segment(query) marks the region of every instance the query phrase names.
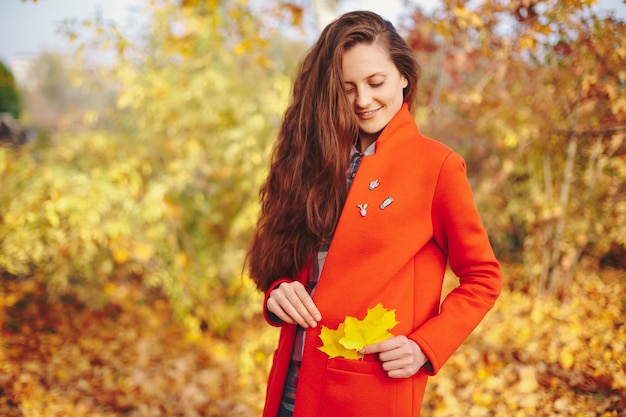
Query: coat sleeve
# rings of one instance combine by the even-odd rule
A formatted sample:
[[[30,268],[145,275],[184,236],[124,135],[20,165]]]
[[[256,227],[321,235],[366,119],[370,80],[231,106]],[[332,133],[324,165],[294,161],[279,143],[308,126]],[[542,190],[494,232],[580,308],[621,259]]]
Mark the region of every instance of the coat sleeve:
[[[442,165],[433,199],[432,216],[434,237],[439,246],[447,253],[451,269],[459,279],[459,285],[447,295],[441,304],[439,314],[427,321],[409,336],[413,340],[420,346],[430,361],[432,368],[426,370],[434,375],[466,339],[488,311],[492,308],[501,289],[502,278],[499,264],[496,259],[474,203],[472,192],[466,176],[465,162],[460,155],[451,152]]]

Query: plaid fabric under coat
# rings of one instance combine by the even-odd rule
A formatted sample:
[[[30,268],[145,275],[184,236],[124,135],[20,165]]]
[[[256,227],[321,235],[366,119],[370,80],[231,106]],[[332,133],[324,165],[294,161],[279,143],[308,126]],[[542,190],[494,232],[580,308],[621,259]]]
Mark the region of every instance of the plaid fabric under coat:
[[[281,406],[277,417],[291,417],[294,410],[297,384],[304,348],[305,333],[306,329],[298,326],[296,333],[292,356],[281,402]],[[318,251],[317,262],[313,263],[313,268],[311,268],[307,281],[306,286],[308,292],[312,297],[319,279],[329,248],[329,244],[325,244]],[[362,158],[365,155],[369,155],[374,154],[375,144],[372,144],[365,153],[361,153],[354,147],[347,171],[348,190],[351,186]]]

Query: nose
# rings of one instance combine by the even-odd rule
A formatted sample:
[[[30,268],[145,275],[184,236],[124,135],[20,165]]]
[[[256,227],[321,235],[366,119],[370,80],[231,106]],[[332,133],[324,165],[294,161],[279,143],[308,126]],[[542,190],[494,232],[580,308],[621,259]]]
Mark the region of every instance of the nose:
[[[356,105],[360,108],[367,108],[370,104],[372,100],[372,97],[370,93],[364,88],[359,88],[357,92],[356,103]]]

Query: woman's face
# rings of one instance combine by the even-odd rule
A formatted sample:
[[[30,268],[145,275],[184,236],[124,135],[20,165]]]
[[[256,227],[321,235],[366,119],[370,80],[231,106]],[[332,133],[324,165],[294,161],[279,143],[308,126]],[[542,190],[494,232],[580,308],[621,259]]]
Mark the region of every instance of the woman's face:
[[[407,79],[401,75],[385,48],[375,42],[371,44],[358,43],[343,54],[342,65],[342,72],[345,88],[358,120],[360,131],[361,150],[364,151],[378,136],[380,132],[396,114],[403,104],[403,90],[408,84]]]

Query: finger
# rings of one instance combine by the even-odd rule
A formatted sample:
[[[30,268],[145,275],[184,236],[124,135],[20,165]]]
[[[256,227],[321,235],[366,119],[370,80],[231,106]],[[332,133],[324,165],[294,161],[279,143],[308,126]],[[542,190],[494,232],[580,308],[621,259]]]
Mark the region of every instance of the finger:
[[[376,344],[368,345],[367,345],[363,347],[363,348],[359,350],[359,353],[364,355],[367,354],[371,354],[380,352],[379,343]]]
[[[269,297],[277,303],[279,307],[289,318],[290,322],[301,326],[306,328],[309,326],[306,319],[300,314],[297,307],[292,303],[296,302],[302,304],[296,297],[294,302],[294,299],[289,293],[285,294],[286,293],[277,292],[277,294],[273,294]]]
[[[302,284],[298,282],[287,283],[282,284],[270,294],[270,298],[274,299],[279,305],[282,310],[296,323],[305,328],[317,326],[317,322],[309,311],[310,308],[321,317],[311,298]]]
[[[396,359],[384,361],[381,360],[383,368],[386,371],[400,370],[401,369],[414,367],[415,361],[412,356],[404,355]]]
[[[404,378],[409,377],[413,375],[418,371],[420,367],[412,360],[407,361],[404,357],[403,359],[386,362],[382,364],[383,369],[386,371],[388,376],[392,378]]]
[[[313,321],[317,322],[321,320],[321,314],[311,297],[303,286],[297,287],[296,292],[306,311],[306,314],[308,314],[309,321]]]
[[[379,355],[379,359],[383,362],[398,360],[404,358],[409,358],[413,359],[414,352],[411,348],[409,340],[403,336],[399,336],[388,340],[381,350]]]
[[[400,342],[397,337],[392,337],[384,341],[375,344],[367,345],[359,351],[362,354],[366,354],[386,352],[395,349],[399,346]]]
[[[417,373],[427,360],[423,352],[417,343],[403,336],[398,336],[396,342],[399,342],[399,346],[394,349],[380,353],[379,358],[383,363],[382,366],[385,371],[387,371],[389,377],[394,378],[404,378],[409,377]]]
[[[312,326],[310,327],[316,327],[319,320],[321,320],[321,315],[304,286],[300,282],[295,282],[286,289],[285,294],[291,304],[295,309],[303,321],[298,323],[304,327]]]
[[[387,375],[391,378],[407,378],[413,375],[414,375],[415,372],[411,372],[411,370],[404,368],[400,369],[394,370],[387,372]]]
[[[290,324],[295,324],[295,321],[284,311],[280,305],[275,299],[270,297],[266,304],[267,309],[272,313],[279,319],[284,322]]]
[[[404,356],[398,359],[385,362],[382,363],[382,368],[386,371],[388,376],[392,378],[405,378],[414,375],[417,371],[419,369],[415,363],[414,359],[411,357]]]

